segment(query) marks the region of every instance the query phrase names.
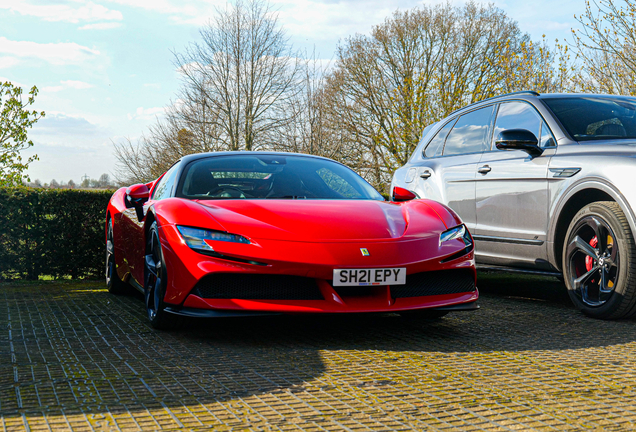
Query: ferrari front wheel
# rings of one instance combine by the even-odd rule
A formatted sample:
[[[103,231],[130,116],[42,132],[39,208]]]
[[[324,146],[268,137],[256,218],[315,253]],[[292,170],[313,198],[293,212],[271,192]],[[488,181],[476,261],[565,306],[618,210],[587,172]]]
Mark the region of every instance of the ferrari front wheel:
[[[636,245],[626,217],[618,204],[614,202],[594,202],[581,209],[574,217],[567,232],[563,253],[563,273],[569,295],[575,305],[585,314],[591,317],[605,319],[626,318],[633,315],[636,309]]]
[[[165,305],[163,299],[166,291],[165,289],[167,281],[165,263],[163,257],[157,223],[153,222],[148,232],[146,243],[146,250],[144,270],[144,290],[145,304],[148,318],[152,327],[157,329],[166,330],[176,329],[182,325],[183,321],[183,317],[165,312]]]
[[[112,219],[109,218],[107,222],[107,231],[105,273],[107,289],[110,293],[118,295],[125,294],[129,291],[127,284],[120,279],[117,273],[115,257],[115,252],[113,230],[113,224]]]

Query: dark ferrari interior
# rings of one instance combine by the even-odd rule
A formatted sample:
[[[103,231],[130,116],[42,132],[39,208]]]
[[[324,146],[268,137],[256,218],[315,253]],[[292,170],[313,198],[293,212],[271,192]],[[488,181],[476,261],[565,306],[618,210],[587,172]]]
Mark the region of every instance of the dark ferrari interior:
[[[193,199],[368,199],[383,200],[382,196],[357,174],[344,166],[325,159],[297,156],[260,155],[247,154],[209,157],[191,162],[186,168],[177,192],[177,196]]]

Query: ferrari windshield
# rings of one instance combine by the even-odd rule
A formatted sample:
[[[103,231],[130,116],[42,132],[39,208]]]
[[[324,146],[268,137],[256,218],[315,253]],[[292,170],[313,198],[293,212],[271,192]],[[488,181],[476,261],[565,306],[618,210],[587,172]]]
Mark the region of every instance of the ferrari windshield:
[[[544,98],[543,100],[553,112],[567,131],[575,140],[580,141],[620,139],[636,139],[636,98],[617,96],[573,96],[570,97]]]
[[[382,196],[362,178],[347,167],[330,160],[292,155],[279,155],[265,154],[261,155],[248,154],[242,155],[215,156],[194,161],[186,166],[176,196],[192,199],[356,199],[383,200]]]

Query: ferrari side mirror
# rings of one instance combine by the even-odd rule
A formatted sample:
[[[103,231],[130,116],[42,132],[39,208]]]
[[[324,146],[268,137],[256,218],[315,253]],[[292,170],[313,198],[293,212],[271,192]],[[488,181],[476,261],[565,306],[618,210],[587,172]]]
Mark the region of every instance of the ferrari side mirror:
[[[143,220],[145,216],[143,212],[143,205],[148,201],[149,197],[149,190],[146,184],[137,184],[131,186],[127,188],[126,193],[125,204],[127,208],[135,208],[138,220],[141,221]]]
[[[397,186],[396,185],[393,189],[392,194],[392,201],[396,202],[400,202],[412,200],[417,198],[417,195],[410,191],[404,188]]]

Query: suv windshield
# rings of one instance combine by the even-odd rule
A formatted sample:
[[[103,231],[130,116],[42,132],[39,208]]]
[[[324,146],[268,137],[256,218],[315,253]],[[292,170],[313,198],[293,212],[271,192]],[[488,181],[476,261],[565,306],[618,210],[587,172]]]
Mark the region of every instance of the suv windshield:
[[[543,98],[543,100],[553,112],[570,135],[577,141],[619,139],[636,139],[636,98],[630,97],[609,97],[579,96],[575,97]]]
[[[382,196],[362,178],[347,167],[332,161],[310,157],[283,155],[234,155],[209,157],[191,162],[185,169],[176,196],[192,199],[360,199],[383,200]]]

